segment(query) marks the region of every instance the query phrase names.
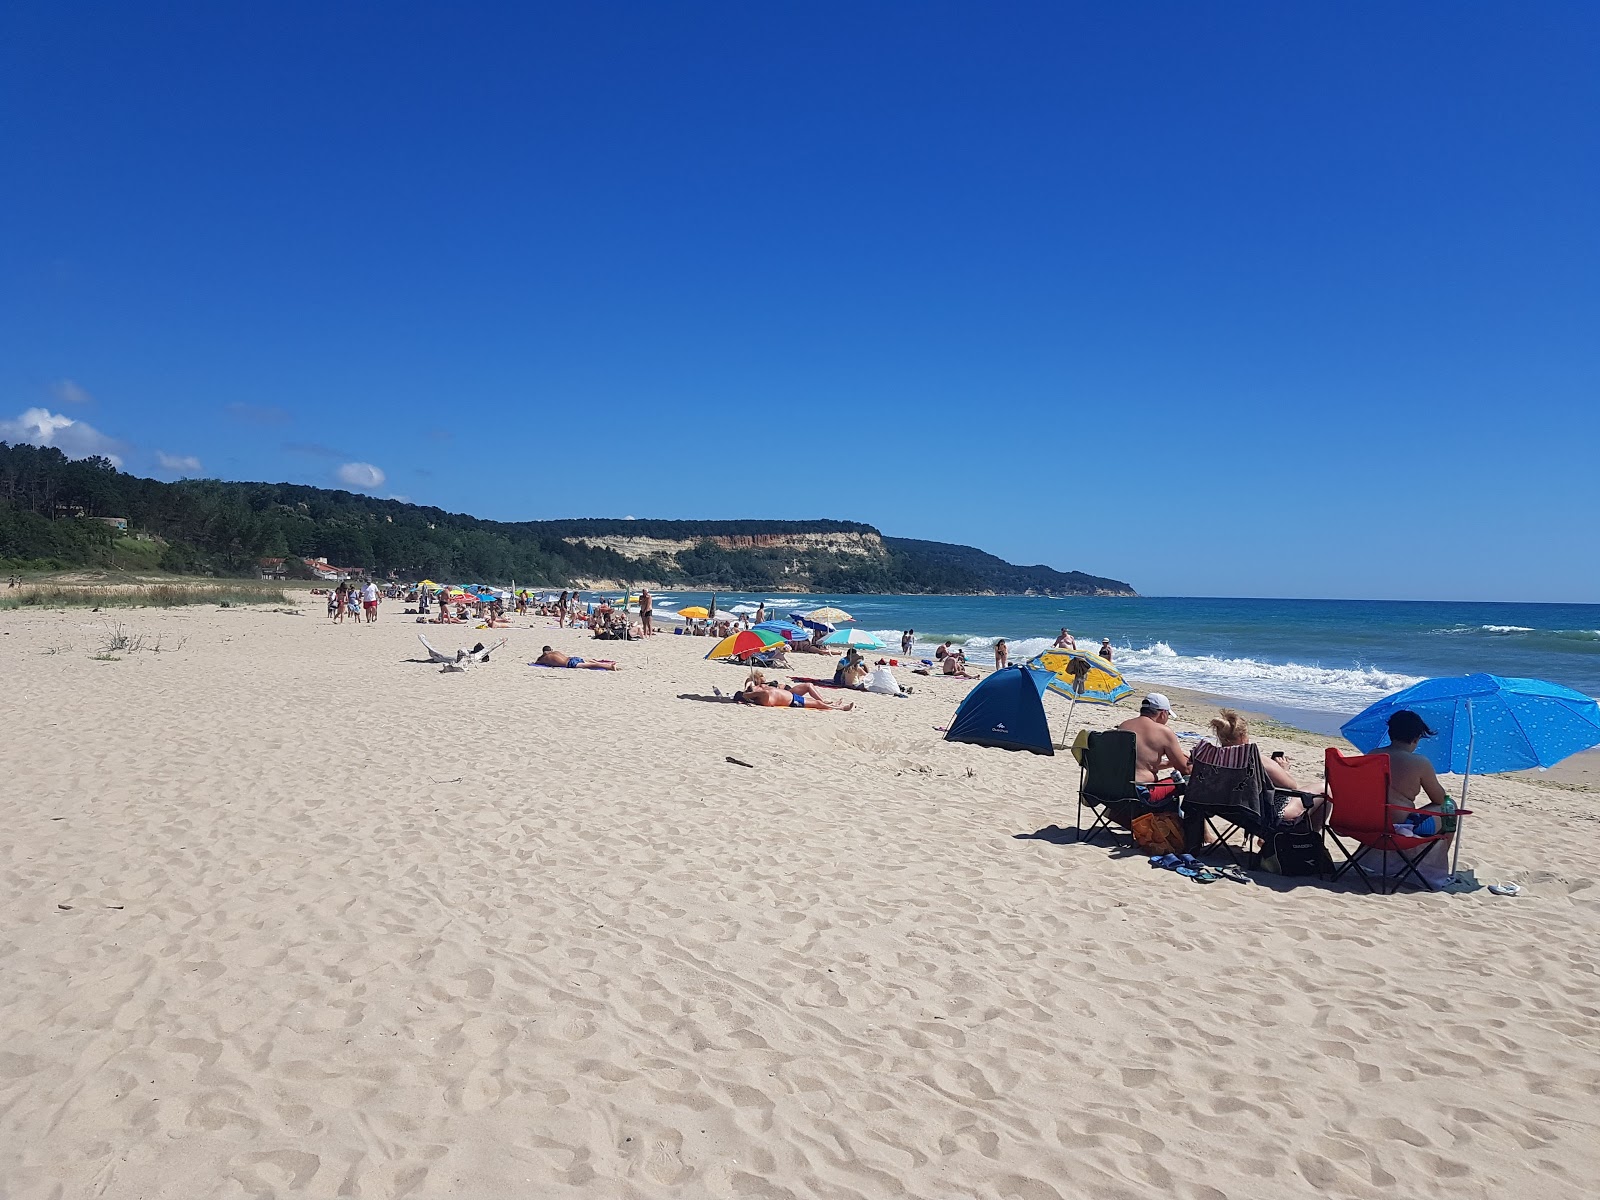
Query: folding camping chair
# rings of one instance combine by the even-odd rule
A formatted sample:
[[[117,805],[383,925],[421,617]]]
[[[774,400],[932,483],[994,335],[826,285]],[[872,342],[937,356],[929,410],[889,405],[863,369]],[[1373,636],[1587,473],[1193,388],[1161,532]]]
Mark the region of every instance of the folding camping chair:
[[[1429,891],[1437,890],[1418,871],[1418,865],[1435,843],[1447,840],[1454,834],[1442,832],[1430,835],[1408,836],[1394,832],[1394,817],[1416,811],[1411,806],[1389,804],[1390,761],[1387,755],[1369,755],[1346,758],[1331,746],[1325,752],[1326,785],[1332,811],[1324,828],[1345,860],[1331,876],[1335,882],[1353,867],[1370,891],[1384,891],[1375,887],[1361,861],[1375,849],[1383,855],[1382,880],[1389,881],[1389,854],[1398,854],[1404,869],[1391,880],[1390,895],[1409,877]],[[1359,847],[1353,854],[1340,837],[1348,837]]]
[[[1089,731],[1082,757],[1075,824],[1080,842],[1092,840],[1101,830],[1113,834],[1112,817],[1117,814],[1131,823],[1132,816],[1144,812],[1168,811],[1177,807],[1181,784],[1156,801],[1148,798],[1150,786],[1136,783],[1137,743],[1134,733],[1126,730]],[[1083,829],[1082,814],[1085,806],[1089,807],[1094,818],[1088,830]]]
[[[1188,821],[1197,822],[1212,835],[1208,848],[1220,848],[1232,862],[1243,866],[1241,856],[1250,837],[1266,843],[1278,828],[1278,814],[1288,796],[1299,796],[1310,810],[1321,797],[1310,793],[1277,788],[1270,782],[1258,748],[1253,742],[1224,748],[1203,740],[1191,754],[1192,769],[1183,803]],[[1191,842],[1201,840],[1192,836],[1200,830],[1190,827]]]

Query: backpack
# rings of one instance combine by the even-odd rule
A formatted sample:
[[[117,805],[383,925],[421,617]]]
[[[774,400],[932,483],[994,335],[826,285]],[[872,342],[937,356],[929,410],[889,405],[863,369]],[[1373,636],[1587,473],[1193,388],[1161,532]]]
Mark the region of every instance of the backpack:
[[[1266,871],[1285,876],[1325,875],[1331,872],[1332,862],[1320,834],[1300,823],[1275,831],[1266,838],[1261,859],[1261,868]]]
[[[1182,854],[1186,849],[1187,843],[1182,819],[1174,812],[1155,812],[1141,814],[1133,819],[1130,825],[1133,836],[1141,848],[1153,854]]]

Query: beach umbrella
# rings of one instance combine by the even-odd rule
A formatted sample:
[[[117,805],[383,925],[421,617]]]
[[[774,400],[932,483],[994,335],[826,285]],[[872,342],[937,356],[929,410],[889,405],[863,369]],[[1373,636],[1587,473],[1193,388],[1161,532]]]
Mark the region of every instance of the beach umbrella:
[[[791,621],[798,625],[814,630],[819,630],[825,633],[833,633],[836,627],[832,624],[825,621],[817,620],[805,613],[798,611],[793,611],[789,615]]]
[[[735,606],[730,610],[733,614],[740,615],[750,615],[758,611],[757,606],[746,603],[742,603]]]
[[[778,634],[788,641],[803,641],[808,640],[808,633],[804,628],[788,622],[772,621],[758,624],[752,628],[759,631],[770,631]]]
[[[824,638],[822,644],[833,646],[850,646],[863,649],[880,650],[884,648],[884,644],[875,636],[869,632],[857,629],[837,631]]]
[[[678,610],[678,615],[686,619],[697,620],[709,618],[709,610],[702,606],[691,606]]]
[[[1436,734],[1421,741],[1417,749],[1439,772],[1463,776],[1461,803],[1465,803],[1472,773],[1486,774],[1552,766],[1573,754],[1600,744],[1600,704],[1582,693],[1544,680],[1478,674],[1425,680],[1377,702],[1340,727],[1344,736],[1365,754],[1387,743],[1387,718],[1403,709],[1417,713]],[[1453,876],[1461,839],[1458,832],[1452,864]]]
[[[820,623],[835,624],[853,621],[855,619],[848,613],[835,607],[822,607],[803,614],[812,620]]]
[[[432,580],[424,580],[418,585],[420,589],[437,590],[441,586]]]
[[[785,646],[786,642],[780,634],[765,630],[742,630],[722,639],[706,654],[705,659],[741,658],[778,646]]]
[[[1094,653],[1061,649],[1048,649],[1032,657],[1026,665],[1031,669],[1050,673],[1047,689],[1068,698],[1071,702],[1060,745],[1065,745],[1076,703],[1114,704],[1133,692],[1121,673],[1107,660]]]

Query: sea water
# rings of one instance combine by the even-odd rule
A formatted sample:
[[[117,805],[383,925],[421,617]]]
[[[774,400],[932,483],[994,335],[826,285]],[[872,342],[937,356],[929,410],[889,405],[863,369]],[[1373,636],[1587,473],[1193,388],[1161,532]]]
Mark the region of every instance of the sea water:
[[[854,615],[854,627],[874,632],[896,654],[903,629],[915,629],[919,658],[946,639],[963,648],[971,662],[989,665],[995,640],[1006,637],[1013,665],[1049,646],[1065,625],[1083,649],[1097,649],[1103,636],[1111,640],[1116,665],[1137,680],[1205,691],[1292,716],[1323,714],[1308,723],[1328,730],[1377,699],[1427,677],[1482,672],[1547,679],[1592,695],[1600,694],[1600,605],[1186,598],[1058,598],[1015,596],[754,595],[718,593],[718,608],[766,600],[771,615],[832,604]],[[709,593],[673,595],[670,608],[710,603]]]

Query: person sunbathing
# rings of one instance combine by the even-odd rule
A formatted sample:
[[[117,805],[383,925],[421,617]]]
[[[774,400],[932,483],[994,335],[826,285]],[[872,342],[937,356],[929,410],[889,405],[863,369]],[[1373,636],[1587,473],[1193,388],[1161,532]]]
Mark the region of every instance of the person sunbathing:
[[[441,604],[437,617],[429,620],[428,623],[439,624],[448,624],[465,623],[465,617],[452,617],[447,606]]]
[[[946,676],[962,678],[974,678],[977,674],[968,672],[964,652],[960,650],[955,650],[945,656],[943,660],[942,673]]]
[[[1320,804],[1319,800],[1306,801],[1300,793],[1305,791],[1286,767],[1287,758],[1280,754],[1262,760],[1262,766],[1272,786],[1285,792],[1298,794],[1288,796],[1278,812],[1279,822],[1286,824],[1296,821]],[[1250,740],[1247,723],[1241,714],[1230,708],[1222,708],[1218,717],[1209,720],[1217,745],[1224,748],[1248,744]],[[1193,756],[1197,761],[1205,756],[1203,741]]]
[[[836,667],[833,679],[835,685],[859,690],[863,679],[869,674],[869,670],[857,649],[851,647]]]
[[[1116,728],[1135,733],[1137,748],[1135,782],[1150,784],[1156,783],[1161,770],[1175,770],[1186,777],[1192,769],[1191,762],[1175,733],[1167,726],[1173,715],[1170,700],[1162,693],[1150,692],[1141,701],[1139,715],[1122,722]],[[1162,795],[1170,794],[1170,786]]]
[[[803,682],[794,682],[788,689],[771,683],[752,684],[735,693],[733,698],[737,703],[757,706],[785,708],[818,709],[832,711],[848,711],[854,706],[848,702],[837,705],[831,704],[819,693],[815,685]]]
[[[543,647],[541,654],[534,664],[546,667],[616,671],[620,669],[619,664],[611,660],[586,659],[576,656],[570,656],[547,645]]]

